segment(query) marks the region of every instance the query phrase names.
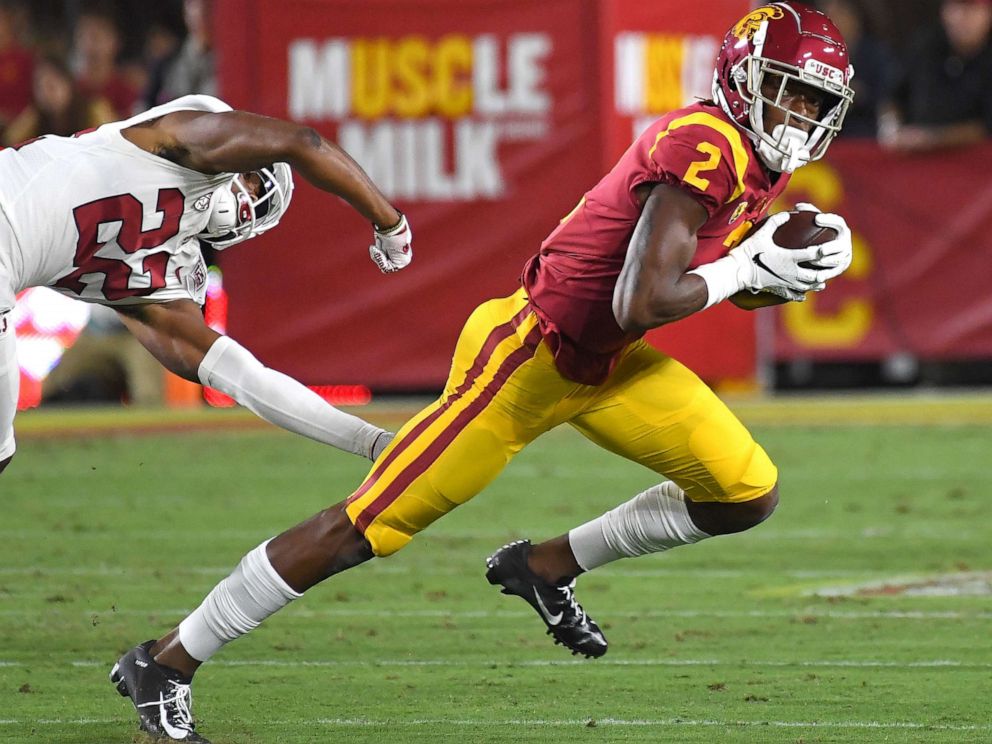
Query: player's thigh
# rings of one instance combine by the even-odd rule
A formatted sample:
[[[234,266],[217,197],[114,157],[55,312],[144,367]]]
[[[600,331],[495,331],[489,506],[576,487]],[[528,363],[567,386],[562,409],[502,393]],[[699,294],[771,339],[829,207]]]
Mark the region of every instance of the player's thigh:
[[[626,353],[592,405],[571,423],[584,435],[601,446],[649,468],[677,483],[693,501],[746,502],[769,492],[777,481],[777,469],[743,424],[697,375],[680,363],[639,341]]]
[[[19,391],[19,379],[20,373],[16,355],[16,338],[11,313],[2,313],[0,317],[0,462],[13,455],[15,450],[13,423],[16,414]]]
[[[421,530],[482,490],[525,445],[559,421],[555,418],[559,402],[573,384],[558,376],[549,352],[541,342],[535,317],[526,310],[526,302],[515,296],[485,303],[469,318],[458,341],[449,379],[442,397],[405,424],[375,464],[360,488],[351,496],[347,509],[350,518],[367,538],[378,556],[395,552]]]

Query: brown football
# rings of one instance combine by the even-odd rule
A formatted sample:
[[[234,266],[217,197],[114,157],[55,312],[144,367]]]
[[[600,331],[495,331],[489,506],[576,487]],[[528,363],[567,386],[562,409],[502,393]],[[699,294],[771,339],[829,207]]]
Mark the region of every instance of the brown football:
[[[824,243],[836,237],[837,231],[832,228],[817,226],[814,221],[817,212],[801,211],[791,211],[789,220],[777,228],[773,236],[776,243],[784,248],[791,249],[800,249]],[[753,310],[772,305],[783,304],[786,300],[768,292],[764,291],[753,294],[747,291],[742,291],[729,298],[737,306],[747,310]],[[752,226],[745,236],[749,237],[761,227],[768,218],[767,216]],[[808,260],[800,263],[803,268],[820,268]]]
[[[810,246],[823,244],[837,237],[837,232],[834,228],[818,226],[815,222],[816,212],[808,211],[791,211],[789,220],[777,228],[773,237],[776,244],[784,248],[795,250],[803,249]],[[752,227],[745,237],[750,237],[769,218],[766,216]],[[810,262],[801,262],[800,266],[813,269],[820,268]]]

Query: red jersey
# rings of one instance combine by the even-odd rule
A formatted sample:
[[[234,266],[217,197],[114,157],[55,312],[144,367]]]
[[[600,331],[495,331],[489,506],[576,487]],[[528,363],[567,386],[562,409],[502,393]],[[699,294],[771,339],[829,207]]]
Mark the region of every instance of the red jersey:
[[[663,183],[683,189],[705,208],[709,217],[697,233],[697,247],[691,267],[717,260],[733,247],[787,185],[788,176],[782,173],[774,182],[744,132],[713,103],[701,102],[665,115],[640,135],[608,174],[599,181],[542,244],[541,249],[524,267],[522,281],[560,373],[569,380],[592,385],[604,383],[623,348],[641,335],[626,333],[618,326],[612,310],[613,292],[642,209],[634,190],[640,185]]]

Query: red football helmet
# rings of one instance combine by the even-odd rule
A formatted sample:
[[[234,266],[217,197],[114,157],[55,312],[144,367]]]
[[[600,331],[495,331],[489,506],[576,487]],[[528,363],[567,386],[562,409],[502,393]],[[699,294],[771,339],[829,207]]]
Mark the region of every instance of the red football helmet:
[[[846,44],[837,28],[826,15],[805,5],[786,2],[775,2],[751,11],[727,33],[717,59],[713,84],[713,97],[736,123],[748,132],[764,162],[773,170],[791,172],[802,165],[822,157],[834,136],[839,132],[854,94],[849,84],[853,74]],[[764,105],[779,106],[787,87],[797,81],[824,91],[825,99],[818,119],[814,120],[786,109],[785,122],[769,134],[764,130]],[[764,95],[761,90],[767,75],[775,81],[777,93],[773,96]],[[804,122],[810,126],[808,132],[789,123]]]

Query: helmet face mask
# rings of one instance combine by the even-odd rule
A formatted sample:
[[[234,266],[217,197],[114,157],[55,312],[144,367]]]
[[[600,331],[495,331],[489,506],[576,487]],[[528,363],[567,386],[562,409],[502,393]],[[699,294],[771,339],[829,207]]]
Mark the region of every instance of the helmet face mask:
[[[766,165],[772,170],[790,172],[802,165],[820,158],[841,128],[854,94],[849,84],[853,71],[848,61],[847,48],[839,32],[826,16],[805,6],[793,6],[787,3],[774,3],[753,11],[742,19],[726,36],[714,70],[713,97],[731,118],[749,134]],[[822,93],[822,105],[815,119],[793,110],[783,103],[787,93],[801,86],[813,88]],[[771,105],[781,110],[786,119],[770,133],[766,131],[766,113]]]
[[[244,174],[235,175],[230,183],[216,190],[211,201],[211,212],[207,226],[199,237],[209,243],[217,250],[221,250],[259,235],[277,225],[290,203],[293,190],[292,169],[285,163],[276,163],[250,172],[260,180],[257,193],[246,183]]]

